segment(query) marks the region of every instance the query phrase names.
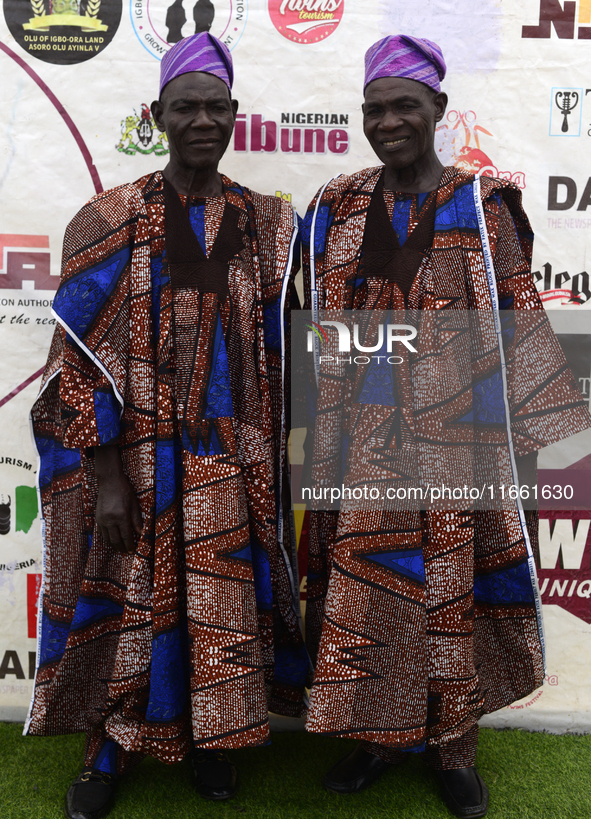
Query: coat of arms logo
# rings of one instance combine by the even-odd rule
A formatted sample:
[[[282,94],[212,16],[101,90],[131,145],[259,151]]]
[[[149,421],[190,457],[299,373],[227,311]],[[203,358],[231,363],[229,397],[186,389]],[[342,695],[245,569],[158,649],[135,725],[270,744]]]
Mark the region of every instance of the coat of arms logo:
[[[156,127],[149,106],[142,102],[140,115],[135,109],[133,115],[128,115],[121,123],[121,137],[119,143],[115,146],[117,150],[128,155],[143,154],[153,154],[161,156],[169,153],[168,141],[165,133],[156,132]],[[155,134],[159,134],[156,140],[154,142]]]

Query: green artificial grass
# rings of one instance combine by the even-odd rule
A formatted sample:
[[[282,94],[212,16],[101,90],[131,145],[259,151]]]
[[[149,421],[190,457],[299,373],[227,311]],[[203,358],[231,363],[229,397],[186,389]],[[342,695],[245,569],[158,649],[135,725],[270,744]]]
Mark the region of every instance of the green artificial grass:
[[[412,755],[408,762],[387,772],[370,790],[355,795],[337,796],[324,791],[320,783],[322,773],[354,746],[355,742],[302,733],[275,733],[270,747],[230,752],[240,776],[238,796],[225,803],[207,803],[192,790],[190,765],[186,762],[170,767],[148,758],[121,781],[110,819],[237,819],[241,815],[266,819],[387,819],[448,819],[451,815],[439,799],[437,785],[419,757]],[[489,819],[591,819],[591,736],[563,736],[483,729],[480,736],[477,764],[491,792]],[[57,819],[62,816],[65,791],[81,767],[83,736],[22,738],[20,725],[0,723],[0,819]]]

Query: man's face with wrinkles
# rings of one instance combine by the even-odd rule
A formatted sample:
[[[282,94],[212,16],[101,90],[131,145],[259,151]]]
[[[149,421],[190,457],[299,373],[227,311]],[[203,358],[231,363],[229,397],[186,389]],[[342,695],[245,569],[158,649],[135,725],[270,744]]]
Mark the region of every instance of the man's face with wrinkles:
[[[447,99],[445,94],[435,94],[428,86],[413,80],[391,77],[376,79],[367,86],[364,103],[362,107],[364,132],[374,151],[387,168],[393,170],[400,170],[414,165],[433,151],[436,124],[443,118]]]
[[[191,72],[175,78],[165,86],[160,99],[152,104],[152,112],[158,128],[166,132],[170,148],[172,162],[192,170],[215,169],[226,150],[233,132],[238,104],[235,100],[231,100],[228,88],[223,81],[212,75],[201,72]]]

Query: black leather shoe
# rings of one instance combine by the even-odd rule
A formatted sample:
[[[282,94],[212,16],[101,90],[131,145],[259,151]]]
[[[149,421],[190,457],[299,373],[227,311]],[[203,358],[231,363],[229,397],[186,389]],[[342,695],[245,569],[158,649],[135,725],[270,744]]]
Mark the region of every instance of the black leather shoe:
[[[115,781],[112,776],[97,769],[85,768],[68,789],[64,811],[67,819],[100,819],[106,816],[110,810],[115,789]]]
[[[486,784],[474,766],[444,771],[435,771],[441,785],[442,797],[450,811],[456,816],[467,819],[474,819],[485,816],[488,810],[489,794]]]
[[[354,750],[334,765],[323,778],[322,783],[327,790],[341,794],[357,792],[367,788],[383,774],[391,765],[375,755],[370,753],[362,748],[359,743]]]
[[[237,784],[237,770],[229,761],[224,751],[205,749],[199,749],[193,752],[192,763],[196,789],[201,796],[207,799],[218,801],[229,799],[235,795]]]

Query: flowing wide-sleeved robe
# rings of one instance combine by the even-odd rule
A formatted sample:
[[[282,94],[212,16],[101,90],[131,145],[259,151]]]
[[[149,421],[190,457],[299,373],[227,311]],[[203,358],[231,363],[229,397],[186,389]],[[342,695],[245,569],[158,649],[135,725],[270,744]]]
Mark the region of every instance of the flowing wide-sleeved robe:
[[[286,434],[284,413],[287,321],[297,231],[292,208],[277,198],[254,193],[223,177],[224,196],[211,206],[203,203],[188,210],[194,231],[209,253],[224,209],[230,209],[239,233],[239,250],[229,262],[227,298],[191,287],[172,287],[166,244],[165,201],[161,172],[95,196],[70,222],[64,243],[62,280],[53,305],[59,321],[32,419],[40,459],[39,486],[44,532],[43,582],[39,604],[38,660],[33,700],[25,732],[44,735],[99,729],[128,751],[150,754],[168,762],[180,760],[195,742],[202,747],[237,747],[268,742],[268,708],[292,716],[300,715],[308,662],[298,625],[297,576],[281,499]],[[117,442],[126,474],[139,498],[144,522],[134,555],[118,554],[103,541],[94,519],[97,491],[91,447]]]
[[[363,480],[358,464],[367,463],[385,486],[397,464],[408,465],[419,440],[447,459],[457,459],[462,442],[478,440],[492,463],[498,486],[517,484],[516,459],[589,427],[591,418],[544,315],[531,273],[532,234],[517,189],[509,183],[445,168],[435,199],[432,240],[405,297],[392,277],[378,275],[388,260],[382,236],[367,231],[367,215],[383,169],[378,166],[330,181],[311,204],[303,231],[306,303],[318,322],[324,309],[333,320],[344,310],[398,310],[422,317],[412,384],[397,382],[396,367],[372,364],[347,377],[346,367],[324,357],[319,364],[313,441],[307,441],[313,486],[356,486]],[[341,500],[340,511],[311,511],[305,638],[316,665],[306,729],[312,732],[353,737],[409,751],[444,744],[467,733],[481,716],[521,698],[542,684],[544,672],[541,606],[535,578],[534,555],[537,544],[537,515],[508,504],[491,511],[469,507],[446,510],[364,509]],[[481,311],[479,343],[448,329],[451,311]],[[539,326],[534,333],[516,319],[495,332],[492,309],[531,315]],[[462,372],[457,354],[472,356]],[[362,249],[374,234],[373,256]],[[476,456],[470,466],[476,476],[479,466]]]

